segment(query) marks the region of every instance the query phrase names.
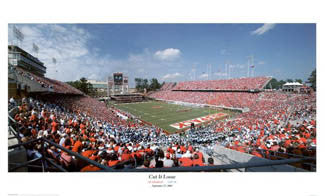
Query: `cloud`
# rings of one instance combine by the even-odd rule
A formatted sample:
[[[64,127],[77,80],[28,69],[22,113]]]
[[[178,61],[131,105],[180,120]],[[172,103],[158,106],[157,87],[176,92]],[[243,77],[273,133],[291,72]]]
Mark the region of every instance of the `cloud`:
[[[177,72],[172,74],[167,74],[162,77],[162,80],[176,79],[176,78],[180,77],[184,76],[183,75]]]
[[[229,55],[229,51],[226,49],[221,49],[220,51],[220,55]]]
[[[90,34],[79,28],[74,25],[41,24],[37,24],[31,25],[25,24],[23,25],[16,25],[24,35],[24,39],[20,46],[25,50],[33,55],[38,57],[44,64],[47,68],[46,76],[55,79],[66,81],[79,79],[83,76],[88,77],[94,73],[87,73],[86,67],[88,60],[87,56],[91,55],[86,44],[90,38]],[[13,25],[9,25],[8,39],[10,44],[15,42],[12,31]],[[32,50],[32,44],[35,43],[39,48],[39,53],[35,54]],[[57,62],[54,66],[51,58],[56,58]]]
[[[208,78],[208,74],[206,73],[204,73],[200,75],[199,78]]]
[[[228,73],[219,72],[215,72],[214,75],[217,76],[226,76],[227,74]]]
[[[257,29],[251,32],[252,35],[261,35],[272,29],[277,25],[273,23],[266,23],[261,27],[260,27]]]
[[[111,76],[113,72],[122,72],[129,76],[130,87],[134,87],[134,78],[138,77],[151,79],[152,77],[159,78],[163,77],[181,79],[181,71],[186,65],[181,58],[176,61],[172,61],[180,56],[181,53],[179,49],[174,49],[170,48],[162,51],[151,51],[145,48],[141,52],[135,53],[129,53],[126,58],[117,58],[101,50],[97,45],[91,44],[92,39],[97,35],[92,34],[85,29],[77,25],[71,24],[18,24],[17,27],[24,33],[25,37],[24,41],[20,46],[25,50],[33,55],[38,57],[44,64],[47,68],[46,77],[63,81],[72,81],[77,80],[83,77],[89,78],[97,80],[107,81],[108,76]],[[13,25],[9,24],[8,38],[9,44],[17,44],[12,32]],[[32,47],[33,42],[40,47],[38,55],[33,52]],[[52,58],[56,58],[57,63],[53,65]],[[177,73],[168,75],[168,72]],[[163,60],[156,60],[158,58]]]
[[[59,25],[54,25],[52,28],[56,31],[62,33],[66,32],[66,28],[63,27]]]
[[[233,69],[231,68],[242,69],[243,69],[248,65],[242,64],[231,64],[230,63],[229,68]]]
[[[180,57],[181,53],[182,52],[178,49],[170,48],[166,49],[161,51],[159,50],[155,52],[154,56],[159,59],[162,60],[174,60]]]

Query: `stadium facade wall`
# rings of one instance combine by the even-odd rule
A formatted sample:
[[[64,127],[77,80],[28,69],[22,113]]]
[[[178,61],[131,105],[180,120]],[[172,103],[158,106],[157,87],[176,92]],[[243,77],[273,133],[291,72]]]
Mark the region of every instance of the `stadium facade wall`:
[[[258,157],[250,154],[244,153],[226,148],[218,145],[215,145],[213,149],[216,154],[218,154],[217,159],[223,164],[245,163],[256,163],[268,161],[272,162],[272,160],[270,160]],[[306,170],[305,170],[288,165],[273,165],[275,166],[263,167],[256,167],[248,168],[247,171],[250,172],[306,172]],[[240,171],[244,172],[244,169],[240,169]]]
[[[15,97],[13,98],[17,98],[17,85],[14,81],[13,83],[8,82],[8,98]]]
[[[17,84],[16,82],[8,81],[8,99],[10,99],[12,97],[16,99],[21,99],[19,98],[27,97],[28,95],[28,86],[21,84]]]

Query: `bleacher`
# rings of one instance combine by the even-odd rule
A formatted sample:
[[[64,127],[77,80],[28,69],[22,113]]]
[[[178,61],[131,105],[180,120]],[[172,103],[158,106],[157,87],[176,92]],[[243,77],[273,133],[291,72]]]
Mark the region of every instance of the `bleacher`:
[[[52,86],[57,96],[46,94],[39,96],[40,100],[50,104],[43,104],[47,106],[45,117],[55,113],[54,120],[64,126],[64,130],[57,130],[56,123],[51,124],[54,138],[48,137],[47,130],[45,138],[43,131],[24,130],[24,139],[36,142],[45,142],[56,148],[38,149],[49,163],[56,162],[58,167],[61,171],[93,171],[94,164],[96,170],[112,171],[131,161],[132,169],[123,166],[123,171],[225,171],[231,171],[238,168],[245,168],[241,171],[302,171],[296,167],[303,168],[308,167],[297,162],[309,161],[309,154],[306,158],[305,153],[315,153],[309,147],[314,145],[314,141],[306,142],[306,150],[299,151],[301,144],[293,150],[289,148],[287,152],[300,155],[293,159],[280,158],[272,156],[273,147],[285,147],[287,141],[295,141],[293,134],[287,139],[281,135],[285,132],[281,129],[269,136],[263,132],[258,140],[261,144],[256,143],[244,134],[233,141],[224,140],[223,147],[214,146],[214,156],[215,164],[211,166],[200,161],[198,166],[193,162],[200,160],[193,155],[200,151],[204,153],[203,148],[192,140],[196,138],[195,134],[204,133],[199,138],[214,138],[215,134],[223,134],[224,138],[232,135],[227,130],[235,130],[239,133],[247,131],[247,134],[253,134],[255,125],[266,126],[271,123],[275,126],[279,122],[284,122],[291,115],[289,103],[293,102],[292,108],[298,110],[294,113],[300,120],[299,111],[306,111],[305,107],[306,99],[310,99],[307,103],[312,102],[316,97],[305,96],[290,97],[284,94],[264,92],[260,93],[228,92],[208,92],[178,91],[166,90],[157,92],[152,95],[168,99],[194,103],[206,103],[215,105],[219,104],[234,107],[249,107],[253,110],[248,113],[239,114],[235,120],[215,123],[209,131],[209,137],[203,137],[206,132],[205,128],[187,134],[188,142],[193,142],[199,151],[194,150],[194,146],[188,145],[184,142],[180,147],[177,143],[178,139],[171,136],[172,144],[162,143],[152,149],[162,148],[150,157],[167,156],[181,150],[182,158],[176,158],[177,166],[169,169],[158,166],[134,168],[138,163],[145,164],[136,159],[123,159],[119,164],[113,165],[117,160],[110,156],[97,156],[101,148],[111,152],[114,145],[122,148],[121,157],[130,157],[128,154],[153,152],[149,145],[143,148],[134,138],[149,136],[158,141],[169,141],[169,137],[160,132],[159,128],[147,127],[141,124],[132,123],[120,118],[121,114],[127,117],[129,115],[115,109],[107,109],[105,104],[82,94],[75,94],[79,91],[62,82],[45,78],[37,78],[37,82]],[[67,135],[73,139],[76,135],[92,142],[81,142],[85,151],[71,151],[70,141],[59,146],[59,141]],[[70,157],[74,156],[83,161],[87,161],[89,165],[81,166],[72,162],[67,163],[63,160],[54,158],[57,147],[61,150],[61,156]],[[112,144],[110,139],[105,143],[101,142],[106,139],[103,129],[108,133],[109,139],[114,138],[115,131],[119,130],[119,136],[134,141],[130,147],[130,140],[122,144],[116,143]],[[115,100],[123,102],[132,101],[141,101],[145,98],[139,94],[132,94],[128,95],[114,95]],[[313,139],[317,130],[310,126],[313,121],[308,122],[300,134],[306,134]],[[19,110],[32,110],[28,114],[29,121],[33,121],[33,108],[21,106]],[[255,149],[267,152],[265,157],[261,159],[260,154],[250,149]],[[13,116],[17,122],[24,121],[19,114]],[[36,106],[41,105],[39,101],[32,100],[30,106]],[[11,163],[10,171],[14,171],[19,166],[14,166],[15,163]],[[94,125],[98,127],[87,130],[82,128],[86,126],[90,127]],[[190,161],[192,168],[188,169],[185,160]],[[70,116],[66,123],[60,123],[66,116]],[[16,148],[21,144],[9,146],[9,150]],[[299,165],[294,167],[284,165],[289,163]],[[73,126],[77,129],[71,132],[69,126]],[[273,166],[280,163],[285,166],[277,167]],[[146,156],[139,154],[141,161]],[[42,159],[35,158],[33,164]],[[50,167],[42,171],[52,171]],[[173,145],[171,149],[166,149],[166,147]],[[44,167],[41,161],[39,168]],[[208,158],[212,155],[202,155]],[[62,131],[66,134],[57,134]],[[271,159],[272,161],[265,160],[264,158]],[[41,114],[41,117],[44,110],[40,110]],[[131,148],[130,152],[125,149]],[[43,135],[38,138],[39,133]],[[313,165],[311,171],[315,170]],[[90,156],[85,155],[91,152]]]
[[[256,90],[260,90],[264,88],[265,86],[271,79],[270,77],[254,77],[252,78],[241,78],[222,80],[215,80],[193,81],[189,81],[179,82],[176,86],[171,89],[173,90],[204,90],[225,91],[243,91]],[[167,89],[161,89],[164,90],[169,90]]]
[[[176,83],[172,82],[168,82],[164,83],[164,85],[159,89],[162,90],[170,90],[174,87]]]
[[[63,82],[56,80],[36,75],[23,69],[19,67],[10,67],[10,71],[9,78],[10,78],[16,81],[24,86],[28,86],[29,88],[29,92],[34,93],[39,93],[44,92],[49,93],[70,94],[79,95],[83,95],[83,93],[77,89]]]
[[[253,78],[244,78],[224,80],[217,80],[195,81],[186,81],[177,83],[173,88],[170,83],[166,83],[160,90],[148,96],[155,99],[163,100],[174,101],[186,102],[196,104],[204,104],[213,105],[226,108],[249,108],[255,104],[259,98],[263,93],[259,93],[267,84],[271,79],[270,77],[257,77]]]

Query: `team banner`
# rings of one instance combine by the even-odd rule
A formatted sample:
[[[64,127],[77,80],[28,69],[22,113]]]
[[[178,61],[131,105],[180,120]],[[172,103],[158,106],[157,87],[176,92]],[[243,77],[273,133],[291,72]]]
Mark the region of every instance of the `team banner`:
[[[227,114],[223,113],[218,113],[210,115],[200,117],[190,120],[185,121],[172,124],[170,126],[174,128],[179,129],[187,128],[191,126],[191,123],[194,123],[195,125],[199,124],[213,120],[217,120],[223,118],[227,116]]]

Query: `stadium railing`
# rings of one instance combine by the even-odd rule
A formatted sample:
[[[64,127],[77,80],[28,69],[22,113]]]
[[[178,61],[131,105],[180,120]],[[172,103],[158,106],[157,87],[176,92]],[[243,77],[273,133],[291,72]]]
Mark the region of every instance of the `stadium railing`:
[[[77,153],[71,151],[55,143],[44,138],[37,138],[39,139],[34,139],[27,142],[21,143],[8,147],[8,149],[12,149],[26,145],[32,143],[41,142],[42,147],[41,150],[42,157],[27,161],[23,163],[11,164],[16,166],[10,168],[8,172],[12,172],[22,167],[27,167],[31,166],[34,167],[32,164],[36,163],[37,161],[41,160],[42,166],[42,171],[47,173],[48,169],[45,163],[46,162],[53,166],[59,171],[64,172],[69,172],[67,170],[50,159],[46,157],[45,152],[44,144],[47,143],[56,147],[66,152],[70,155],[75,157],[97,167],[101,169],[99,172],[215,172],[242,168],[246,169],[254,167],[265,167],[270,166],[290,164],[297,163],[301,163],[316,160],[313,158],[308,157],[302,158],[295,158],[291,159],[275,160],[271,162],[267,161],[258,163],[245,163],[231,164],[211,166],[182,167],[160,168],[155,168],[133,169],[115,169],[101,164],[95,161],[89,159]],[[126,163],[126,162],[118,165],[120,166]]]

